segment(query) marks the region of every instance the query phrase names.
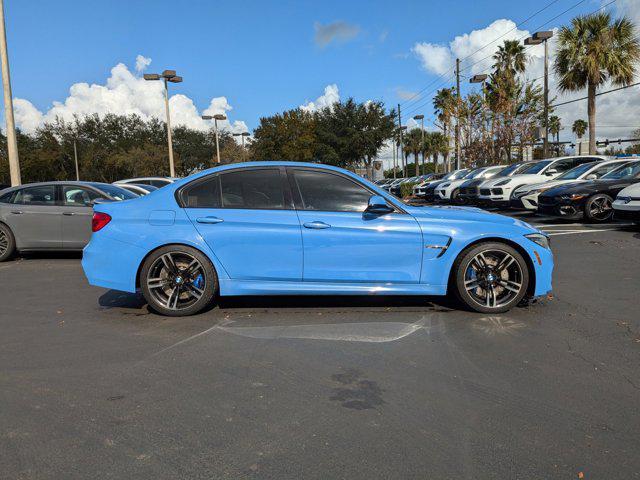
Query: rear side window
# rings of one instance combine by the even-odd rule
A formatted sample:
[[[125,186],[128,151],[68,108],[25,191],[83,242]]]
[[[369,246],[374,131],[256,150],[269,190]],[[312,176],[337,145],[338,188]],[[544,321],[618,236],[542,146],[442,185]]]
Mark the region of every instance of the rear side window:
[[[220,175],[222,206],[224,208],[257,209],[285,209],[284,193],[282,177],[279,169],[255,169],[234,171]]]
[[[41,185],[39,186],[27,187],[17,191],[13,203],[27,205],[55,205],[55,185]]]
[[[186,189],[182,197],[187,208],[221,208],[220,191],[220,178],[217,176],[201,181]]]
[[[372,194],[370,191],[353,181],[339,175],[325,172],[305,170],[294,170],[294,178],[302,203],[302,209],[307,210],[345,212],[364,212],[368,205],[368,201]]]

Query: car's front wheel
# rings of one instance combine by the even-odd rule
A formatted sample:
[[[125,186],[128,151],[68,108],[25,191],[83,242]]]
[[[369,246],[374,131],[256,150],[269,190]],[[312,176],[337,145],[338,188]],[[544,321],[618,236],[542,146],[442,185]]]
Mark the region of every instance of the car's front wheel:
[[[15,239],[12,232],[10,228],[0,222],[0,262],[8,260],[14,255],[15,251]]]
[[[584,213],[585,220],[594,223],[602,223],[611,220],[613,213],[613,199],[609,196],[605,194],[597,194],[590,198],[585,202]]]
[[[195,314],[206,308],[211,304],[218,287],[218,282],[215,270],[209,259],[199,251],[191,247],[180,245],[171,245],[160,248],[147,257],[140,272],[140,284],[143,295],[151,308],[161,314],[172,316],[183,316]]]
[[[453,264],[453,285],[457,298],[467,307],[480,313],[499,313],[508,311],[522,300],[526,294],[530,277],[527,263],[519,252],[509,245],[495,242],[488,242],[472,246],[463,251]]]

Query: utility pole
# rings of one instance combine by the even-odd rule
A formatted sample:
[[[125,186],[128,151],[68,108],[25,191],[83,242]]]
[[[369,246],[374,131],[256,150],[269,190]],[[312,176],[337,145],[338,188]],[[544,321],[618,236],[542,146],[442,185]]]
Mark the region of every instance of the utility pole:
[[[392,138],[393,152],[393,175],[394,181],[397,177],[396,173],[397,165],[397,147],[395,131]]]
[[[456,60],[456,103],[457,104],[456,111],[455,141],[456,157],[456,162],[455,169],[461,169],[461,156],[460,133],[460,117],[459,117],[461,108],[460,101],[461,101],[460,88],[460,61],[457,57]]]
[[[15,127],[10,79],[10,75],[6,35],[3,0],[0,0],[0,58],[2,75],[5,111],[7,145],[11,185],[16,186],[21,185],[21,180],[19,160]]]
[[[426,174],[425,146],[424,144],[425,142],[424,119],[424,114],[420,114],[413,116],[414,120],[421,120],[421,146],[422,160],[423,174]],[[416,175],[420,175],[420,171],[416,167]],[[416,158],[416,165],[417,167],[418,161]]]
[[[403,177],[407,178],[407,174],[405,158],[403,150],[403,136],[401,116],[401,107],[399,103],[398,106],[398,113],[399,127],[400,149],[401,160],[402,160]]]
[[[76,141],[75,139],[73,143],[74,151],[75,170],[76,172],[76,180],[78,181],[80,180],[79,171],[78,161],[77,150]]]
[[[540,31],[535,33],[531,36],[524,40],[524,44],[528,46],[531,45],[537,45],[544,42],[544,119],[543,154],[543,158],[549,158],[549,144],[548,140],[549,116],[548,87],[548,40],[553,37],[553,31]]]

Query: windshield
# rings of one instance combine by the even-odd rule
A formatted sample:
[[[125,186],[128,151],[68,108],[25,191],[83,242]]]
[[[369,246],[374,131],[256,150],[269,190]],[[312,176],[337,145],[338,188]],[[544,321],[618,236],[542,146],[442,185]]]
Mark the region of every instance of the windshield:
[[[481,168],[483,169],[476,170],[472,172],[463,178],[471,179],[473,179],[477,178],[481,176],[485,173],[487,169],[485,168]]]
[[[583,174],[592,168],[596,164],[594,161],[590,163],[586,163],[578,166],[571,169],[557,177],[557,180],[570,180],[579,178]]]
[[[463,178],[469,173],[469,169],[464,169],[462,170],[450,173],[450,174],[443,178],[443,180],[454,180],[458,179]]]
[[[640,162],[635,161],[633,162],[626,163],[600,178],[604,179],[618,179],[633,178],[640,174]]]
[[[552,162],[552,160],[547,160],[543,161],[537,162],[536,163],[525,169],[517,173],[522,174],[537,174]]]
[[[499,175],[503,176],[507,176],[516,171],[524,167],[525,165],[526,164],[517,163],[504,168],[504,169],[499,172]]]
[[[137,198],[139,197],[135,194],[118,186],[108,184],[96,183],[91,183],[92,186],[102,191],[107,194],[111,197],[118,200],[125,200]]]

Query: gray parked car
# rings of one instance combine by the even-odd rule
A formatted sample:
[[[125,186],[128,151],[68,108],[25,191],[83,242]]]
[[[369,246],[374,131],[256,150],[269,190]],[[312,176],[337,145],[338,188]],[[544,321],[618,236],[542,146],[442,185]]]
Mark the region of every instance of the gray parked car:
[[[92,206],[95,202],[128,200],[139,196],[115,185],[93,182],[61,182],[30,183],[0,191],[0,262],[9,259],[17,251],[52,250],[82,250],[91,237]]]

